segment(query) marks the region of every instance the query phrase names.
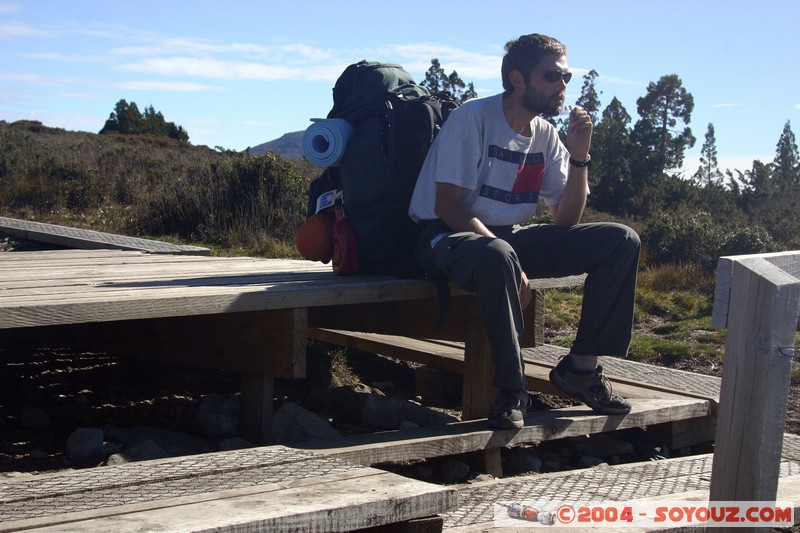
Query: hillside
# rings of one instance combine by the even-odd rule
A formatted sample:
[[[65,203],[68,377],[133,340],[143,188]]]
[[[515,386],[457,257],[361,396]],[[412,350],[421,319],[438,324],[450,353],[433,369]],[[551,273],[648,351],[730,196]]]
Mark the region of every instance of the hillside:
[[[303,137],[304,131],[297,131],[284,134],[279,138],[259,145],[254,147],[249,148],[249,153],[253,155],[259,155],[271,151],[283,157],[291,159],[304,159],[303,148]]]
[[[305,161],[285,158],[273,152],[256,155],[216,150],[173,139],[148,135],[99,134],[67,131],[32,121],[0,122],[0,215],[136,236],[170,236],[185,242],[201,241],[206,245],[237,249],[249,254],[290,256],[294,254],[294,233],[305,217],[308,182],[318,171]]]

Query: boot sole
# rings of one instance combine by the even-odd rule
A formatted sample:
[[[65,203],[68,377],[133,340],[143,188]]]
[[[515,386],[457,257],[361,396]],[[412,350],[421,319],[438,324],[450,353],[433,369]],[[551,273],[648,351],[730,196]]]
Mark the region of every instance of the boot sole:
[[[524,419],[519,421],[513,421],[506,418],[500,419],[489,419],[489,424],[492,429],[504,430],[513,429],[521,429],[524,425]]]

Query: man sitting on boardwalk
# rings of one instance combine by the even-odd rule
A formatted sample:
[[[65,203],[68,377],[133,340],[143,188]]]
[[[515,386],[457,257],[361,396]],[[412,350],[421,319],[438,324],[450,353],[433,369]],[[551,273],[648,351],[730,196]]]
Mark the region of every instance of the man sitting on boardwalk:
[[[452,112],[431,148],[414,191],[408,214],[425,225],[417,246],[417,258],[431,277],[445,277],[475,295],[490,342],[495,369],[493,384],[500,392],[488,419],[497,428],[520,428],[529,402],[520,345],[523,328],[522,311],[532,300],[527,277],[558,277],[587,273],[581,318],[572,351],[551,371],[550,380],[561,390],[582,400],[598,413],[623,414],[630,411],[630,403],[614,394],[598,363],[597,355],[625,356],[630,342],[640,241],[629,227],[612,223],[580,224],[588,192],[589,152],[593,128],[590,115],[579,107],[570,113],[567,147],[560,140],[554,127],[539,115],[557,116],[564,106],[566,87],[571,78],[564,45],[550,37],[532,33],[507,43],[502,66],[503,94],[468,101]],[[540,196],[551,211],[555,223],[519,226],[534,217]]]

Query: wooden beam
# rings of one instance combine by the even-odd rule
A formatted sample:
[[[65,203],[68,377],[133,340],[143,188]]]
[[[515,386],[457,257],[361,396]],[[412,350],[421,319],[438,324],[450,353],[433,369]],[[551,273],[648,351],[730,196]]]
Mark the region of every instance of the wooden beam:
[[[287,309],[281,310],[180,317],[28,328],[0,333],[0,338],[10,339],[21,338],[27,342],[34,340],[41,343],[59,344],[79,349],[109,352],[123,356],[172,362],[257,375],[268,375],[288,379],[305,377],[306,367],[307,322],[305,309]]]
[[[712,324],[716,327],[723,328],[727,326],[730,305],[733,270],[735,263],[750,259],[759,259],[767,262],[777,267],[795,278],[800,278],[800,251],[788,251],[766,254],[757,254],[721,257],[718,261],[713,309],[712,314]]]
[[[267,444],[271,442],[271,426],[273,411],[274,385],[274,379],[269,376],[244,374],[241,377],[241,394],[239,428],[239,434],[244,438],[254,443]]]
[[[782,440],[792,360],[781,350],[794,344],[797,312],[800,301],[800,280],[764,258],[748,257],[734,261],[731,279],[728,324],[710,494],[712,501],[775,501],[778,482]]]
[[[628,415],[600,415],[583,406],[528,413],[525,417],[525,426],[519,430],[494,431],[488,428],[484,421],[469,421],[439,426],[400,431],[393,431],[319,441],[311,441],[292,445],[293,447],[327,454],[352,463],[367,465],[403,462],[500,448],[518,444],[540,442],[574,436],[601,433],[637,427],[642,428],[677,420],[705,417],[709,415],[709,401],[683,398],[679,399],[654,399],[637,401]]]
[[[464,343],[434,339],[417,339],[402,336],[312,327],[309,331],[309,337],[317,340],[409,361],[433,366],[457,373],[464,373]],[[717,399],[712,393],[708,394],[678,391],[672,388],[639,381],[621,376],[610,376],[615,392],[627,398],[669,398],[678,399],[688,397],[711,401],[712,410],[716,410]],[[529,390],[555,395],[564,395],[549,382],[549,373],[554,365],[536,359],[536,349],[559,349],[551,346],[533,348],[524,355],[525,367]],[[528,355],[531,350],[533,355]]]
[[[442,487],[374,469],[361,467],[345,472],[315,475],[287,481],[214,491],[188,496],[169,497],[142,503],[127,503],[80,512],[45,515],[41,517],[0,524],[0,531],[19,531],[25,529],[48,529],[52,531],[89,532],[194,531],[238,532],[245,531],[352,531],[374,526],[407,522],[413,519],[432,516],[455,509],[457,503],[454,488]],[[283,468],[292,469],[292,463],[286,463]]]

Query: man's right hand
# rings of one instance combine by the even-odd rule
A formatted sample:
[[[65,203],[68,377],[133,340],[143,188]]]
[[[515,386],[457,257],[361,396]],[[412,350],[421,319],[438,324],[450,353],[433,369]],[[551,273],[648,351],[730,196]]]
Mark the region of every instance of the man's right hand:
[[[529,281],[524,271],[521,274],[521,281],[519,291],[520,304],[522,309],[526,309],[531,302],[533,298],[532,292],[529,286]]]

